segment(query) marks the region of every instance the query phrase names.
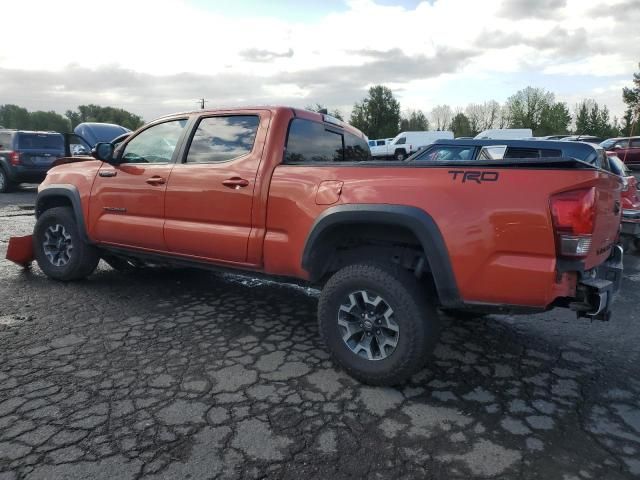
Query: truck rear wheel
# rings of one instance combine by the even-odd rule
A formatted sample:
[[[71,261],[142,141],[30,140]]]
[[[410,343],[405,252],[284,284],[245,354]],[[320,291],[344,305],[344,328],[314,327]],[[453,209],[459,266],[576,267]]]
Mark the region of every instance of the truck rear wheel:
[[[41,270],[50,278],[62,281],[70,281],[84,278],[91,274],[96,268],[100,258],[96,248],[82,240],[77,223],[71,209],[67,207],[56,207],[45,211],[39,218],[34,229],[34,255]]]
[[[326,345],[336,362],[352,376],[362,382],[373,385],[396,385],[404,382],[421,368],[437,342],[439,331],[438,314],[432,303],[425,300],[425,293],[411,273],[397,266],[365,263],[347,266],[335,273],[327,283],[321,294],[318,307],[319,330]]]
[[[395,160],[399,161],[403,161],[407,156],[405,151],[400,149],[398,151],[397,149],[394,155]]]

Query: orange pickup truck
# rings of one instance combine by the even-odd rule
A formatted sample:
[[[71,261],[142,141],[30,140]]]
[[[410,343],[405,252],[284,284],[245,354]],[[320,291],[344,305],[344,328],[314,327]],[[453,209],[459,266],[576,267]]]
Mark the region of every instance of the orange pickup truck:
[[[438,337],[438,308],[456,314],[500,312],[541,312],[557,306],[572,308],[581,316],[608,320],[613,296],[619,286],[622,269],[622,251],[616,244],[619,231],[621,179],[603,168],[572,158],[551,158],[491,160],[479,155],[473,161],[371,162],[366,137],[356,129],[327,115],[282,106],[189,112],[163,117],[139,129],[117,147],[103,142],[95,147],[92,159],[53,167],[38,190],[32,252],[44,274],[62,282],[90,276],[101,257],[117,269],[164,262],[207,268],[240,270],[311,283],[322,288],[318,309],[319,330],[335,361],[360,381],[378,385],[401,383],[423,366]]]

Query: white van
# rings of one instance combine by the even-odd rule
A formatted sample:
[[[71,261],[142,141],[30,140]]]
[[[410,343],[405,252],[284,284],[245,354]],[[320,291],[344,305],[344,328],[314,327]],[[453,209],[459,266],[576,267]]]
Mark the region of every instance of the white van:
[[[400,133],[390,142],[383,148],[376,149],[376,154],[372,152],[372,156],[392,156],[395,160],[402,161],[412,154],[424,147],[430,145],[438,140],[449,139],[454,139],[454,133],[450,131],[411,131]]]
[[[509,139],[513,140],[522,139],[529,139],[533,137],[533,133],[531,129],[488,129],[477,134],[473,139],[502,139],[506,140]]]

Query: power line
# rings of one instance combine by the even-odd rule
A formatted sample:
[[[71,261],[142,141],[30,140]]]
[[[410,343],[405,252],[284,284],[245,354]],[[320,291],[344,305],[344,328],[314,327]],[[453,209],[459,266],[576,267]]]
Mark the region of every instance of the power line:
[[[207,103],[207,102],[205,98],[202,98],[197,101],[197,102],[200,106],[200,107],[203,111],[205,107],[205,103]]]

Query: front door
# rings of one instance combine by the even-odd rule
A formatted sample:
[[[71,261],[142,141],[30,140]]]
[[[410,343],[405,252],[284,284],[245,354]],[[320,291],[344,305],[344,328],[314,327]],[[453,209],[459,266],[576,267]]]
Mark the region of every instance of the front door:
[[[161,251],[167,250],[163,235],[165,193],[168,179],[174,164],[177,148],[182,138],[187,120],[186,118],[154,124],[129,140],[116,154],[116,165],[103,163],[93,184],[89,210],[89,231],[92,238],[98,242]]]
[[[169,250],[176,253],[217,261],[236,263],[246,263],[248,241],[252,226],[251,216],[257,175],[269,121],[269,111],[247,111],[246,113],[222,114],[199,119],[192,138],[181,160],[175,166],[171,173],[166,191],[164,236]]]

